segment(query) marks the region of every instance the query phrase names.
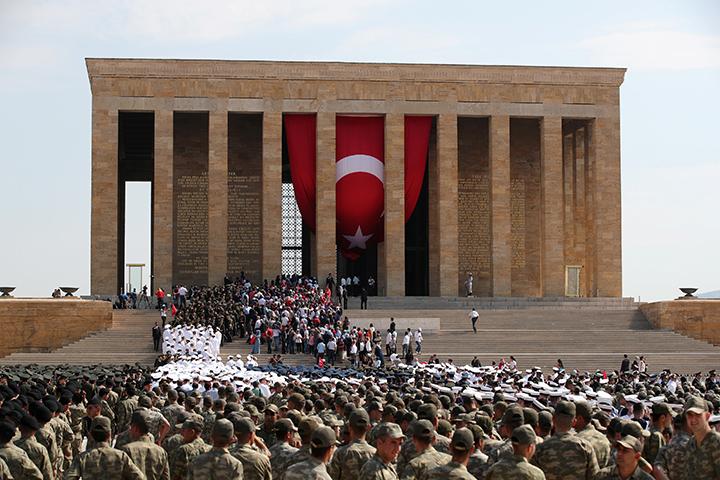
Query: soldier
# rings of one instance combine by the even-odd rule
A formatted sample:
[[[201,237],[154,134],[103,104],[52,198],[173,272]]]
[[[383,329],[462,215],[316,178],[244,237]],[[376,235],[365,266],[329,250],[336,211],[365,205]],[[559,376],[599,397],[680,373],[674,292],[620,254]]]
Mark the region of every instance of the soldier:
[[[336,445],[338,444],[335,433],[331,428],[322,426],[317,428],[312,432],[310,440],[311,450],[311,457],[307,460],[292,466],[285,473],[284,480],[332,480],[328,474],[326,468],[327,463],[333,455]]]
[[[679,413],[674,420],[674,425],[676,433],[668,443],[661,448],[655,460],[653,473],[656,479],[660,480],[681,479],[684,472],[684,466],[687,444],[692,436],[692,432],[689,428],[684,413]]]
[[[181,429],[181,433],[183,437],[183,445],[177,448],[170,462],[170,473],[173,480],[178,480],[185,479],[187,475],[188,466],[195,457],[210,450],[212,448],[204,442],[200,436],[202,432],[203,426],[202,416],[191,414],[189,418],[184,422]]]
[[[237,420],[233,419],[233,424],[235,431],[236,444],[229,452],[243,464],[243,478],[246,480],[272,480],[272,468],[268,457],[250,447],[255,443],[255,437],[256,427],[252,420],[245,418],[238,418]]]
[[[301,439],[302,444],[298,451],[293,454],[289,459],[288,464],[294,464],[308,460],[311,456],[311,446],[310,444],[312,432],[320,426],[315,419],[307,417],[301,420],[298,425],[298,433]]]
[[[617,478],[637,480],[653,480],[652,476],[642,470],[639,465],[639,461],[642,455],[643,446],[639,440],[629,435],[617,441],[613,446],[617,449],[616,458],[617,464],[603,469],[594,477],[594,480],[613,480]]]
[[[43,475],[36,465],[31,461],[26,452],[12,443],[12,439],[16,433],[15,426],[8,420],[0,422],[0,459],[4,461],[11,475],[7,478],[22,479],[43,480]]]
[[[87,438],[86,450],[92,448],[94,445],[94,441],[90,431],[91,424],[93,419],[100,416],[101,406],[101,401],[97,398],[89,401],[87,407],[86,412],[87,416],[82,419],[82,424],[81,433],[82,437]]]
[[[423,476],[422,480],[476,480],[467,470],[467,464],[470,456],[474,449],[474,438],[472,432],[466,428],[462,428],[454,432],[451,444],[452,460],[445,465],[437,467],[429,471]]]
[[[229,420],[223,419],[219,419],[214,423],[211,435],[213,446],[211,450],[198,456],[193,459],[188,470],[188,474],[187,478],[190,480],[212,480],[216,479],[239,480],[243,480],[243,467],[241,463],[228,452],[228,446],[234,437],[234,429],[233,425]]]
[[[558,480],[591,479],[599,470],[594,449],[587,441],[576,436],[572,431],[573,426],[575,422],[576,412],[575,404],[567,401],[562,401],[557,404],[553,418],[555,427],[555,434],[549,439],[536,447],[536,452],[532,459],[532,463],[542,469],[548,480]]]
[[[130,432],[131,442],[121,448],[121,450],[128,454],[135,464],[145,475],[148,480],[170,480],[168,457],[167,452],[157,445],[155,445],[149,436],[149,425],[150,417],[148,411],[139,408],[131,415]]]
[[[274,430],[275,423],[278,417],[279,411],[278,407],[273,404],[268,404],[264,410],[264,422],[258,429],[255,434],[257,437],[261,438],[268,448],[272,447],[277,440]]]
[[[223,417],[223,411],[227,402],[223,399],[220,398],[214,401],[211,409],[208,414],[204,416],[204,426],[203,435],[204,437],[211,434],[214,423],[216,420]]]
[[[58,461],[61,461],[54,431],[53,432],[52,425],[49,423],[52,419],[52,414],[48,408],[41,404],[38,404],[31,412],[38,422],[40,427],[36,432],[35,437],[37,441],[47,449],[51,464],[56,471],[58,465]]]
[[[162,442],[162,446],[168,454],[168,458],[172,459],[175,451],[184,444],[184,440],[181,433],[177,433],[174,435],[169,436]],[[182,429],[182,425],[191,415],[187,412],[184,411],[177,415],[176,420],[177,421],[176,426],[177,426],[176,430],[180,431]]]
[[[512,405],[506,409],[497,425],[498,425],[500,435],[505,439],[502,443],[493,449],[488,456],[488,465],[490,466],[503,458],[511,456],[514,452],[511,441],[511,436],[514,429],[524,424],[524,413],[522,408],[518,405]]]
[[[402,443],[402,448],[397,461],[397,470],[401,476],[406,464],[418,455],[418,453],[411,438]],[[437,431],[438,427],[437,409],[436,405],[431,403],[421,405],[418,409],[418,419],[424,419],[430,421],[435,431]],[[433,446],[437,451],[444,453],[450,453],[449,449],[450,441],[447,437],[436,435],[436,439]]]
[[[665,428],[669,428],[672,423],[673,413],[671,407],[666,403],[663,402],[652,405],[652,423],[650,427],[650,437],[646,439],[642,454],[642,456],[653,466],[660,449],[666,443],[662,433]]]
[[[687,445],[684,472],[692,472],[693,478],[700,479],[712,479],[720,477],[720,434],[709,426],[710,409],[705,400],[696,396],[691,396],[686,402],[684,409],[688,425],[693,434]]]
[[[178,391],[170,389],[167,395],[168,404],[163,408],[161,412],[166,419],[169,423],[171,427],[170,435],[177,433],[176,420],[177,415],[181,412],[185,410],[182,406],[177,403],[178,397]]]
[[[512,480],[516,479],[537,480],[545,480],[545,476],[542,470],[535,466],[530,464],[529,461],[533,456],[536,449],[537,437],[534,430],[528,425],[523,425],[514,429],[511,438],[511,443],[513,447],[513,455],[503,458],[492,466],[487,472],[485,476],[485,480]]]
[[[291,446],[291,442],[294,442],[294,436],[298,429],[294,425],[290,419],[284,418],[276,421],[274,430],[277,438],[276,442],[269,450],[271,454],[272,474],[273,479],[280,479],[284,474],[289,464],[289,460],[293,454],[297,452],[298,448]]]
[[[143,396],[138,400],[139,407],[147,412],[147,422],[148,430],[158,445],[161,445],[170,430],[171,426],[167,420],[158,410],[153,408],[151,397]]]
[[[468,460],[467,468],[469,473],[480,480],[485,477],[485,474],[488,467],[488,456],[483,453],[484,441],[484,431],[479,425],[470,425],[468,428],[472,431],[475,444],[475,448]],[[486,417],[489,422],[489,417]]]
[[[126,453],[111,447],[108,443],[111,433],[111,424],[109,418],[98,416],[91,422],[90,433],[95,442],[95,446],[76,457],[65,475],[65,480],[77,480],[81,478],[85,480],[100,480],[131,479],[144,480],[145,476],[137,467]]]
[[[30,459],[37,467],[43,475],[44,480],[53,480],[54,476],[53,470],[48,453],[46,448],[35,440],[34,436],[39,428],[39,424],[35,418],[29,415],[24,415],[20,421],[19,430],[22,436],[14,442],[15,445],[25,451]]]
[[[398,480],[398,476],[396,471],[392,464],[397,460],[401,450],[403,442],[407,439],[398,425],[393,423],[387,423],[378,431],[377,448],[375,455],[367,461],[360,471],[359,480]]]
[[[606,436],[597,431],[592,423],[592,408],[588,402],[583,401],[575,402],[576,408],[576,419],[575,428],[578,437],[585,439],[592,445],[595,452],[599,468],[603,468],[607,466],[610,454],[611,446]]]
[[[328,471],[330,477],[334,480],[353,480],[357,479],[363,466],[375,454],[376,449],[368,444],[365,439],[370,426],[370,421],[369,416],[365,410],[361,408],[353,411],[350,416],[349,423],[350,443],[338,449],[333,456]]]
[[[119,403],[117,407],[117,414],[116,418],[117,422],[117,432],[123,432],[128,428],[132,413],[138,406],[138,398],[135,389],[131,384],[126,384],[126,390],[127,398]]]
[[[83,439],[82,430],[83,418],[85,418],[87,414],[85,407],[83,405],[83,394],[75,392],[72,397],[72,402],[69,408],[70,425],[74,435],[71,445],[71,454],[73,458],[79,454],[82,443],[82,437]]]
[[[418,420],[414,425],[412,429],[412,440],[418,453],[420,454],[407,463],[401,476],[402,480],[420,480],[429,471],[439,466],[445,465],[451,461],[452,457],[444,453],[438,452],[433,446],[436,437],[436,433],[431,423],[427,420]]]

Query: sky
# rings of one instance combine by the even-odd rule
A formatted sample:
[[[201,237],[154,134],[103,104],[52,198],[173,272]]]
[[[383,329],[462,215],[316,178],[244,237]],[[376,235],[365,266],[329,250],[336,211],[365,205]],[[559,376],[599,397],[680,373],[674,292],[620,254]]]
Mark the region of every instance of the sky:
[[[566,2],[511,1],[337,0],[194,1],[176,0],[66,0],[62,1],[0,0],[0,286],[16,286],[15,296],[48,296],[59,286],[79,286],[78,294],[90,294],[91,95],[84,58],[169,58],[563,66],[628,68],[621,93],[622,212],[623,224],[623,295],[645,302],[678,298],[680,287],[697,287],[699,293],[720,289],[720,116],[720,4],[717,0]],[[130,185],[128,262],[149,264],[149,190],[141,185]]]

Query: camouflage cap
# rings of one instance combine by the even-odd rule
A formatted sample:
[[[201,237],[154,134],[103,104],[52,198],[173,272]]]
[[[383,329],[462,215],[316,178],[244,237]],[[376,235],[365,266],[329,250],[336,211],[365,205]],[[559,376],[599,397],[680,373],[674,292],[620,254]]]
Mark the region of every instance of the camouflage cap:
[[[447,436],[447,435],[452,433],[453,431],[453,427],[450,423],[449,421],[442,419],[443,420],[438,420],[437,431],[439,435]]]
[[[310,434],[319,427],[319,423],[315,420],[311,418],[305,418],[300,421],[298,427],[298,433],[302,436],[312,435]]]
[[[324,448],[339,444],[336,437],[334,430],[329,427],[324,426],[320,426],[313,431],[311,435],[310,444],[313,448]]]
[[[457,450],[464,451],[470,450],[474,445],[474,440],[472,431],[466,428],[462,428],[455,431],[451,440],[451,445],[453,450]]]
[[[524,445],[528,445],[534,443],[536,443],[537,439],[536,435],[533,429],[530,425],[523,425],[514,429],[511,437],[511,441],[513,444]]]
[[[513,404],[506,409],[498,425],[504,425],[510,422],[519,422],[520,424],[524,423],[524,413],[522,407],[516,404]]]
[[[616,449],[619,444],[627,448],[633,449],[634,451],[639,453],[643,451],[643,447],[640,441],[635,437],[630,435],[626,435],[620,440],[616,441],[613,446]]]
[[[149,414],[147,410],[138,409],[133,412],[131,419],[131,424],[138,425],[142,425],[146,427],[148,426],[149,418]]]
[[[348,420],[350,425],[362,427],[367,427],[370,423],[369,415],[364,409],[360,408],[361,409],[355,409],[350,415]]]
[[[433,420],[437,418],[437,408],[435,404],[429,403],[421,405],[418,409],[417,414],[419,419]]]
[[[407,438],[403,433],[399,425],[392,423],[386,423],[379,427],[377,434],[378,437],[387,436],[394,439],[401,438],[404,440]]]
[[[414,426],[412,430],[412,435],[418,437],[422,437],[427,438],[431,437],[435,435],[435,431],[433,425],[429,420],[422,419],[415,422]]]
[[[238,433],[245,434],[249,434],[254,432],[258,429],[255,424],[251,419],[245,418],[240,418],[233,423]]]
[[[272,404],[268,404],[265,408],[263,413],[267,413],[269,411],[275,414],[277,414],[279,413],[279,409],[276,405]]]
[[[196,414],[191,414],[184,422],[181,429],[190,428],[198,432],[202,432],[204,427],[204,420],[200,415]]]
[[[295,432],[299,430],[294,425],[293,421],[287,418],[283,418],[276,421],[274,426],[273,431],[278,432]]]
[[[570,417],[574,418],[576,415],[576,407],[574,403],[567,401],[560,401],[555,408],[555,416],[561,417]]]
[[[581,416],[585,418],[590,418],[592,415],[592,408],[588,402],[584,401],[575,402],[576,412],[576,416]]]
[[[548,430],[552,429],[553,424],[553,420],[552,415],[548,410],[544,410],[538,413],[538,426],[543,429]]]
[[[668,414],[673,415],[675,414],[668,404],[664,402],[659,402],[661,403],[654,404],[652,407],[652,413],[655,415],[664,415]]]
[[[90,430],[93,432],[98,432],[111,433],[111,423],[109,418],[101,416],[97,416],[92,421]]]
[[[701,414],[709,411],[707,404],[705,400],[698,396],[690,396],[686,402],[683,411],[686,412],[691,412],[697,414]]]
[[[212,436],[214,440],[227,441],[229,442],[234,436],[234,427],[232,422],[226,419],[219,419],[214,423],[212,431]]]

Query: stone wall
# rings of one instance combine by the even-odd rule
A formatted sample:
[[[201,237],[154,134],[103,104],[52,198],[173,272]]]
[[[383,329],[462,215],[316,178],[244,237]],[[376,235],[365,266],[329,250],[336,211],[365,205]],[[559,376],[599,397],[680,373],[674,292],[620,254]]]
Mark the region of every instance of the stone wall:
[[[641,305],[641,309],[654,328],[661,328],[673,331],[692,338],[705,341],[714,345],[720,345],[720,300],[698,299],[679,300],[658,302]]]
[[[112,324],[112,303],[103,301],[88,301],[77,299],[63,298],[59,299],[0,299],[0,325],[3,332],[0,336],[0,358],[16,352],[46,352],[60,348],[65,344],[84,338],[90,332],[110,328]]]

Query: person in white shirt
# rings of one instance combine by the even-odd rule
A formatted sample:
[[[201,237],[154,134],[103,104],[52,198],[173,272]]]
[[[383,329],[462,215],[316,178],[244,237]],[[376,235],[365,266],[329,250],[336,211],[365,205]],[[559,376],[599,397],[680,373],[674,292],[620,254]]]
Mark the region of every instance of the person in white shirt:
[[[391,355],[392,351],[392,346],[393,336],[392,332],[388,329],[387,331],[386,342],[386,350],[388,358]]]
[[[422,333],[422,329],[420,328],[419,327],[415,333],[415,342],[417,346],[415,352],[419,354],[421,353],[422,344],[423,338]]]
[[[403,345],[403,359],[406,355],[408,350],[411,348],[410,345],[412,334],[409,328],[408,328],[404,337],[402,347]]]

